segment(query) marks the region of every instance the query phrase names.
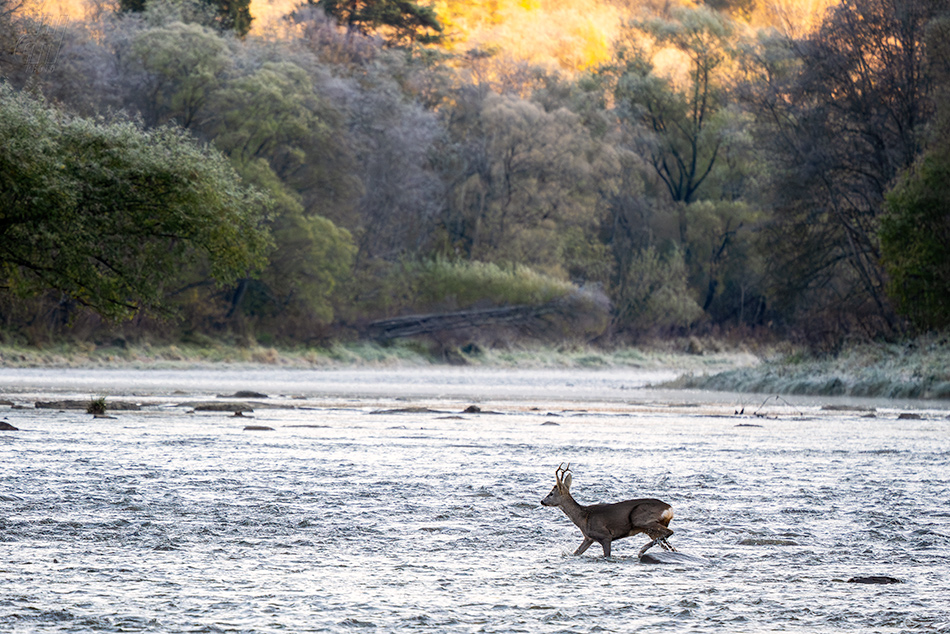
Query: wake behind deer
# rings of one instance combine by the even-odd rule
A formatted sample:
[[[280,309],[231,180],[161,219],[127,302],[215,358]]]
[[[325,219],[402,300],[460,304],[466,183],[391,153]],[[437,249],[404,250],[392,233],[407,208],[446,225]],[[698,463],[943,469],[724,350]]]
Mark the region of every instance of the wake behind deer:
[[[658,544],[664,549],[675,552],[675,548],[666,541],[674,532],[667,526],[673,518],[672,506],[657,499],[636,499],[608,504],[582,505],[575,501],[570,493],[572,476],[569,463],[566,468],[561,465],[556,471],[556,484],[549,494],[541,501],[541,505],[559,507],[580,529],[585,538],[573,555],[582,555],[595,541],[601,545],[605,557],[610,557],[612,541],[643,533],[653,539],[640,549],[638,556],[642,557],[647,550]]]

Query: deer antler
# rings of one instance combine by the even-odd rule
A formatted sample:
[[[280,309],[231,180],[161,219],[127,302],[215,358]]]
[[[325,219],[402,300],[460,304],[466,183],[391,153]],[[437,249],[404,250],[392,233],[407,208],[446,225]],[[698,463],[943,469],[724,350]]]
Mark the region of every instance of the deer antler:
[[[562,462],[556,470],[556,481],[558,485],[563,485],[563,479],[566,474],[570,472],[570,463],[567,463],[567,467],[565,468]]]

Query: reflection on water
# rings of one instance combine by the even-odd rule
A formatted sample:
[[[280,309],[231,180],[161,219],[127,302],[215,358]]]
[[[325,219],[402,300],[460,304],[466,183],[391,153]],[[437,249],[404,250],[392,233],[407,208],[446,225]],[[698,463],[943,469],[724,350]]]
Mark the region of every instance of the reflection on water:
[[[950,631],[947,561],[950,551],[947,411],[922,409],[920,420],[897,420],[897,410],[827,411],[808,401],[772,402],[758,416],[733,416],[737,403],[678,393],[668,406],[662,393],[641,388],[656,377],[629,373],[410,371],[144,372],[2,370],[0,398],[25,406],[36,396],[105,394],[145,402],[145,409],[98,420],[78,410],[0,409],[0,417],[22,430],[0,434],[0,573],[5,582],[0,601],[0,631],[292,632],[353,630],[458,632],[727,631]],[[709,563],[646,566],[636,559],[642,536],[616,542],[610,561],[592,547],[583,557],[571,557],[582,536],[560,511],[538,505],[552,485],[558,462],[573,462],[575,496],[581,503],[657,496],[675,506],[673,545]],[[270,393],[248,420],[179,405],[243,389]],[[905,582],[892,585],[851,584],[851,576],[889,575]],[[244,431],[247,424],[271,427],[273,431]],[[476,401],[483,414],[460,413]]]

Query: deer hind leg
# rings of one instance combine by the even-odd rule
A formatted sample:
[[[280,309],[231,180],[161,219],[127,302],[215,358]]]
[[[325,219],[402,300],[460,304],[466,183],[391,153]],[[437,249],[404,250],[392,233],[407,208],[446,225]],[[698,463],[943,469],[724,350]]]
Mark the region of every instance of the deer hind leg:
[[[673,534],[672,530],[661,524],[657,523],[655,526],[651,526],[643,531],[653,540],[649,542],[639,551],[638,557],[642,557],[645,552],[654,546],[658,544],[663,548],[676,553],[675,549],[667,542],[667,538]]]

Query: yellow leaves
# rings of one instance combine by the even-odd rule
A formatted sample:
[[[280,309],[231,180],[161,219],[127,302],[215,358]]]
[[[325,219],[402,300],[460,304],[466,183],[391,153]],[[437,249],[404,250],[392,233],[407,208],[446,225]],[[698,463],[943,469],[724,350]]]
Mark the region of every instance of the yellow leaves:
[[[536,65],[570,71],[582,70],[603,62],[610,58],[613,42],[619,31],[623,16],[617,7],[602,0],[569,0],[558,2],[547,0],[500,0],[488,3],[477,3],[442,0],[436,3],[436,9],[446,22],[453,27],[457,50],[498,50],[503,57],[529,62]]]
[[[250,11],[253,18],[250,34],[254,36],[264,36],[272,33],[277,34],[291,32],[291,25],[285,18],[302,4],[299,0],[250,0]]]
[[[25,0],[20,10],[23,15],[28,15],[38,19],[52,19],[57,21],[66,20],[80,20],[85,18],[87,14],[92,12],[95,3],[90,0]]]
[[[819,25],[828,9],[838,4],[841,0],[768,0],[758,4],[753,12],[751,22],[752,26],[761,28],[772,27],[777,29],[784,34],[791,37],[801,37],[815,30]]]

